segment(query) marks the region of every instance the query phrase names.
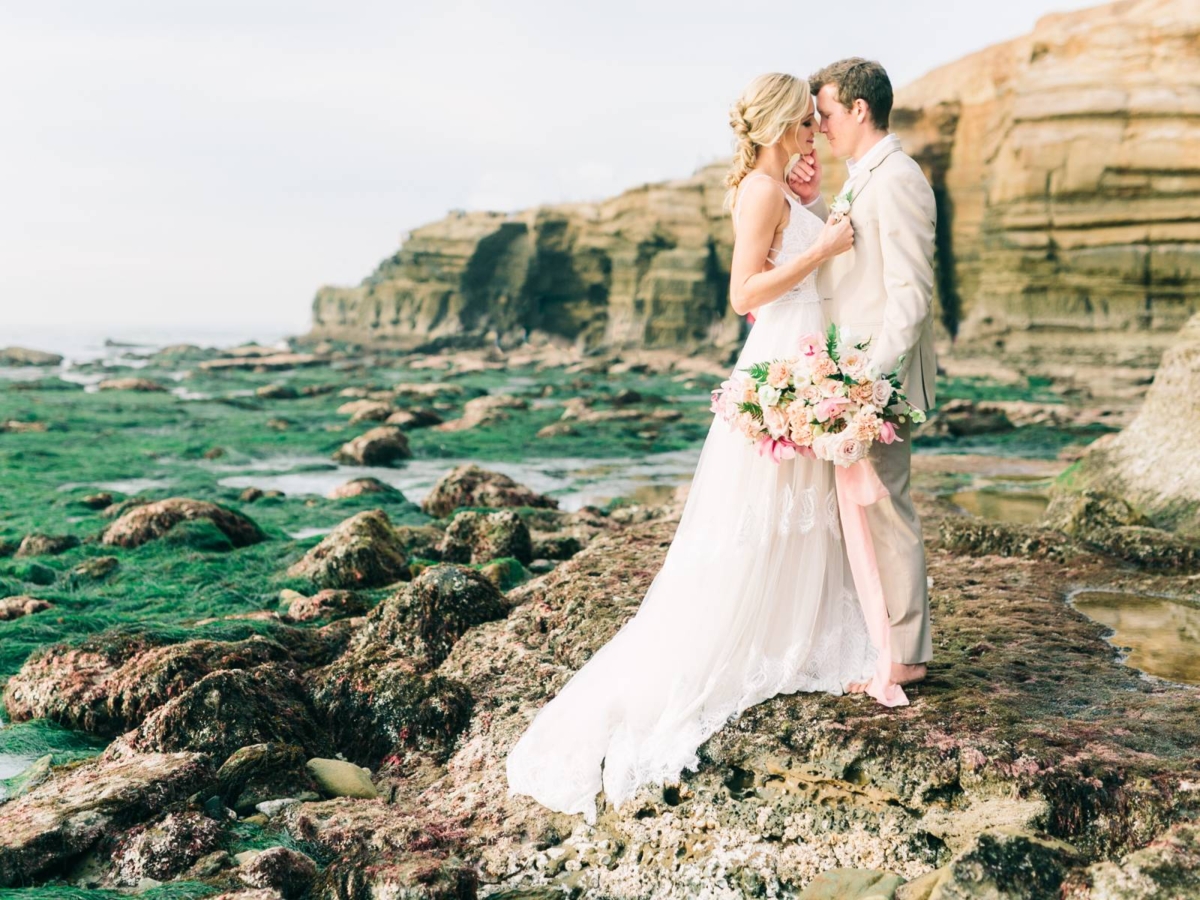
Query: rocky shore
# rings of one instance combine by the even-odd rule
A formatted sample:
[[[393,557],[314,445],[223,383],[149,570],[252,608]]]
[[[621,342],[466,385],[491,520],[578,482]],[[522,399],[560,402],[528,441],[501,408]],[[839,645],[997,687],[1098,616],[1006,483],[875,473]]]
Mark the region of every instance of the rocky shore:
[[[1145,424],[1195,390],[1191,325],[1168,356],[1143,405],[1082,392],[1068,376],[973,372],[971,357],[947,358],[946,399],[917,441],[915,476],[930,561],[936,660],[907,708],[886,712],[860,696],[782,695],[751,709],[700,748],[701,766],[677,784],[646,790],[619,812],[604,804],[595,827],[507,794],[503,758],[534,714],[633,613],[662,562],[685,498],[690,464],[654,467],[696,447],[711,420],[705,393],[726,371],[720,361],[660,351],[587,357],[555,344],[428,355],[367,352],[333,344],[313,349],[320,363],[276,368],[278,353],[175,348],[136,359],[138,377],[167,389],[92,388],[127,375],[119,361],[2,385],[0,463],[25,477],[0,486],[0,501],[12,512],[0,542],[0,670],[5,725],[0,734],[0,886],[37,897],[105,898],[112,889],[155,896],[270,898],[660,897],[1125,898],[1187,897],[1200,890],[1194,820],[1200,812],[1200,757],[1193,746],[1200,688],[1139,673],[1107,631],[1071,603],[1082,589],[1195,604],[1200,555],[1188,517],[1109,485],[1157,439]],[[1049,501],[1045,515],[964,515],[969,495]]]

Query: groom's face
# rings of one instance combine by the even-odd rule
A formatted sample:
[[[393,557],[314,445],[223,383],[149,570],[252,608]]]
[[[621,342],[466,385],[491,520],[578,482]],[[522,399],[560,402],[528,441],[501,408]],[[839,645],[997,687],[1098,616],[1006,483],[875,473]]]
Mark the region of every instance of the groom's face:
[[[820,130],[825,136],[833,153],[839,158],[845,158],[851,156],[860,136],[860,125],[853,111],[843,106],[837,98],[838,88],[836,84],[830,83],[822,86],[817,95],[816,102],[820,117]]]

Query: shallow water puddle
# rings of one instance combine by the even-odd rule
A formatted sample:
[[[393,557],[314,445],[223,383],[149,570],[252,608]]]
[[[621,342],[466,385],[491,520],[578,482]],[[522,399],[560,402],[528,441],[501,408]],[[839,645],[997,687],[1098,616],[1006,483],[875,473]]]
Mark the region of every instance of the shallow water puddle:
[[[518,462],[488,461],[480,463],[484,468],[500,472],[538,492],[557,498],[563,511],[574,511],[586,505],[601,505],[617,497],[631,497],[637,502],[661,502],[679,485],[691,480],[700,451],[696,449],[651,454],[638,458],[575,458],[531,459]],[[292,458],[274,463],[268,460],[240,467],[242,472],[219,479],[218,485],[234,488],[257,487],[263,490],[275,489],[290,495],[324,495],[333,488],[355,478],[372,476],[401,490],[411,502],[420,502],[444,474],[460,464],[473,461],[465,459],[411,459],[396,467],[361,467],[333,465],[324,460],[318,469],[311,459]],[[304,471],[279,471],[306,463]]]
[[[1148,674],[1176,682],[1200,684],[1200,603],[1165,597],[1109,591],[1081,591],[1068,598],[1074,607],[1095,621],[1113,630],[1108,642],[1120,648],[1130,648],[1125,663]]]
[[[949,495],[948,499],[966,512],[987,520],[1012,524],[1033,524],[1040,521],[1048,504],[1048,498],[1042,494],[1015,487],[1006,489],[998,484],[975,489],[960,491]]]

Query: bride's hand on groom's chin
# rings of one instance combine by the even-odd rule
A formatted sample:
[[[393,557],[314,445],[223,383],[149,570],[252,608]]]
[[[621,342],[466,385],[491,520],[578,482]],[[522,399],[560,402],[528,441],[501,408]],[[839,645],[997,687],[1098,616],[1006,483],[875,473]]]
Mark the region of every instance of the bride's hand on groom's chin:
[[[816,199],[820,194],[821,171],[819,162],[815,154],[800,157],[786,176],[786,180],[789,187],[802,203],[807,204]]]

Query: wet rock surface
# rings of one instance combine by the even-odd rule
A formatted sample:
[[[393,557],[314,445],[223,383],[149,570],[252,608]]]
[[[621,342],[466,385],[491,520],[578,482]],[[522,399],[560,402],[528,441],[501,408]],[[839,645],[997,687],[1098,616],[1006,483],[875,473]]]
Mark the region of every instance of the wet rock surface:
[[[346,443],[334,453],[334,459],[348,465],[375,466],[389,466],[400,460],[413,456],[403,431],[399,427],[389,426],[381,426],[372,429]]]
[[[4,828],[0,829],[0,887],[15,886],[62,870],[64,863],[85,852],[114,831],[148,819],[175,799],[180,799],[207,782],[213,775],[207,758],[199,753],[136,754],[122,759],[89,761],[60,773],[27,794],[0,807]]]
[[[265,536],[259,527],[248,517],[213,503],[185,498],[172,498],[165,500],[137,505],[125,512],[103,531],[101,538],[102,544],[132,548],[161,537],[181,522],[199,519],[208,520],[225,535],[234,547],[243,547],[264,540]]]
[[[501,473],[489,471],[472,464],[466,464],[453,469],[441,478],[422,502],[422,509],[431,516],[444,517],[461,507],[524,507],[557,508],[557,501],[534,492]]]
[[[381,510],[372,510],[357,514],[341,523],[315,547],[287,570],[290,576],[307,578],[319,587],[336,589],[378,587],[404,579],[408,574],[406,550],[397,537],[387,514]]]

